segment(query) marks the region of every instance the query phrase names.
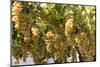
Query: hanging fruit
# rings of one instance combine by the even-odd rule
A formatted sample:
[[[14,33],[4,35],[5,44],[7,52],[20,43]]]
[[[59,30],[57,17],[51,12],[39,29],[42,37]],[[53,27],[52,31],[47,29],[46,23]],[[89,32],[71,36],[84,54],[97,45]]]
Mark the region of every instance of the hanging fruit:
[[[65,34],[67,37],[67,34],[72,32],[73,30],[73,19],[68,19],[66,23],[65,24]]]
[[[38,28],[33,27],[32,26],[31,31],[33,35],[34,36],[38,36],[39,35],[39,31]]]
[[[43,12],[46,17],[49,13],[48,9],[44,9]]]
[[[54,37],[54,33],[52,31],[48,31],[46,34],[46,38],[50,38]]]

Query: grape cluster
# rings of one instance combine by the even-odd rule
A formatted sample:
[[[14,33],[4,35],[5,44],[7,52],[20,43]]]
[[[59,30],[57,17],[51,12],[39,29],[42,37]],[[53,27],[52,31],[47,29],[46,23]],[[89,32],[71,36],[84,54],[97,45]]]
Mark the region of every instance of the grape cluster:
[[[33,35],[34,36],[38,36],[39,34],[39,29],[33,27],[32,26],[31,31]]]
[[[86,33],[82,32],[78,34],[77,34],[75,38],[75,41],[77,44],[78,45],[82,44],[85,36],[85,34]]]
[[[65,33],[67,37],[67,34],[72,32],[73,30],[73,19],[68,19],[66,23],[65,24]]]
[[[17,29],[19,29],[20,25],[20,18],[19,20],[20,16],[21,11],[22,13],[23,7],[23,6],[21,2],[16,2],[16,0],[13,4],[12,9],[12,22],[14,22],[15,26],[13,26]]]

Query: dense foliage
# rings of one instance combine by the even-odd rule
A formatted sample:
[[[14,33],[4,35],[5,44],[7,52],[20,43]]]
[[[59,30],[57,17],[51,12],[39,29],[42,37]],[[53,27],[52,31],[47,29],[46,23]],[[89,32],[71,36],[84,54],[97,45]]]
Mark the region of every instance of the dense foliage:
[[[16,60],[15,63],[18,64],[19,62],[19,58],[23,58],[23,60],[25,63],[27,56],[31,56],[36,64],[47,64],[47,60],[50,58],[52,58],[54,59],[54,63],[59,63],[72,62],[76,62],[93,61],[97,59],[95,59],[96,55],[95,53],[96,51],[96,25],[95,14],[96,16],[95,9],[96,9],[95,6],[76,5],[67,4],[63,4],[39,3],[23,2],[17,1],[13,1],[12,4],[12,27],[11,25],[12,31],[12,44],[11,48],[12,54]],[[71,58],[70,62],[69,60],[68,62],[68,58]]]

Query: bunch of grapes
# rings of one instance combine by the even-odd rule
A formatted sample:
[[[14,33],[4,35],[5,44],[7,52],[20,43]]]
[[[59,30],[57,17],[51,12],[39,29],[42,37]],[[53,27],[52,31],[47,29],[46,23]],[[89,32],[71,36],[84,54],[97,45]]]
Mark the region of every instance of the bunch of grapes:
[[[78,46],[82,44],[85,36],[85,33],[83,32],[80,33],[75,36],[75,42],[76,42]]]
[[[66,23],[65,24],[65,34],[66,36],[73,31],[73,19],[68,19]]]
[[[20,56],[24,58],[23,60],[26,61],[26,57],[27,57],[27,50],[28,50],[28,47],[27,46],[29,45],[30,40],[32,39],[30,38],[30,30],[29,29],[30,29],[30,27],[27,27],[27,25],[26,22],[30,22],[30,19],[28,19],[28,18],[30,15],[25,14],[25,4],[23,4],[22,2],[14,1],[12,6],[12,23],[14,28],[13,28],[13,31],[15,31],[17,34],[15,34],[13,36],[16,37],[16,39],[18,38],[20,38],[22,41],[21,41],[21,44],[18,44],[19,47],[19,50],[22,50],[21,54],[19,55],[16,53],[18,55],[17,57],[15,56],[16,62],[18,64],[19,59],[18,58],[20,58]],[[17,41],[19,43],[19,40],[13,40],[13,42]],[[16,49],[18,48],[16,46],[14,46]],[[25,15],[24,15],[25,14]],[[26,16],[25,15],[26,15]],[[25,16],[25,17],[24,17]],[[26,20],[27,20],[27,21]],[[23,48],[22,47],[23,47]],[[22,48],[22,49],[21,49]],[[16,51],[17,51],[17,50]]]
[[[38,36],[39,34],[39,29],[37,28],[32,27],[31,30],[33,36]]]
[[[14,1],[16,2],[13,3],[12,10],[12,22],[14,22],[15,26],[13,26],[17,29],[19,29],[20,25],[20,18],[19,20],[20,16],[21,11],[22,13],[23,7],[23,6],[21,2]]]

